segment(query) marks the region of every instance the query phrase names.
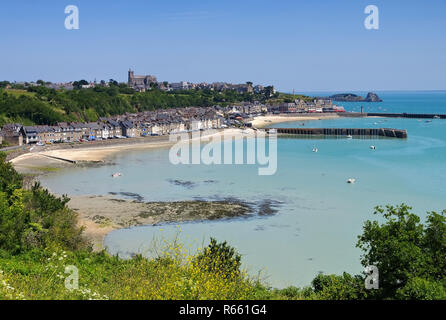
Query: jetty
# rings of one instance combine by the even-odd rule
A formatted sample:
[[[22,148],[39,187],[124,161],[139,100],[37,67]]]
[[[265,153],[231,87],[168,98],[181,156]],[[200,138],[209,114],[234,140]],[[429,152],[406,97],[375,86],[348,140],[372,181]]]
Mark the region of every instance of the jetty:
[[[78,162],[76,160],[72,160],[67,158],[58,157],[45,154],[41,154],[42,156],[52,159],[61,161],[70,163],[75,164]]]
[[[288,135],[307,136],[311,137],[326,136],[340,137],[355,136],[364,138],[383,137],[406,139],[408,135],[406,130],[387,128],[269,128],[265,129],[269,134],[269,130],[275,129],[278,134],[283,135]]]
[[[380,113],[352,112],[347,112],[343,113],[338,113],[339,116],[344,117],[379,117],[398,118],[402,118],[423,119],[446,119],[446,114],[434,114],[412,113],[384,113],[378,112]]]
[[[442,119],[446,119],[446,114],[419,114],[399,113],[367,113],[367,116],[372,117],[379,117],[408,118],[429,119],[435,119],[433,118]]]

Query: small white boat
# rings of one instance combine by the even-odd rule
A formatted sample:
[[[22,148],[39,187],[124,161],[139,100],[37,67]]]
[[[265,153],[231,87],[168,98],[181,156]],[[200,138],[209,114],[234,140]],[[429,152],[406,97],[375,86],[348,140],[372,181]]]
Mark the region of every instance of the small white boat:
[[[313,148],[312,152],[313,151],[314,152],[318,152],[318,149],[317,148]]]
[[[269,134],[276,134],[277,132],[277,130],[275,129],[270,129],[269,132]]]
[[[347,139],[352,139],[354,137],[351,135],[347,135]]]
[[[373,145],[369,147],[371,148],[369,149],[376,150],[376,146]]]
[[[432,118],[436,119],[440,119],[441,118],[437,115]]]
[[[112,174],[113,179],[114,178],[122,176],[122,174],[118,172],[119,173],[116,173]]]
[[[356,179],[352,178],[349,178],[347,181],[347,183],[353,184],[354,182],[355,184]]]

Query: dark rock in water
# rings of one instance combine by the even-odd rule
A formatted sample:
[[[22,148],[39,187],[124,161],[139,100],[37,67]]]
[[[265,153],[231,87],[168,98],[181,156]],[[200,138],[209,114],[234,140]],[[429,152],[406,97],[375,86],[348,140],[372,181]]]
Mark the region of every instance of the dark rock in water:
[[[329,98],[335,101],[344,102],[382,102],[382,101],[376,93],[370,92],[369,92],[366,97],[367,98],[364,98],[355,94],[349,93],[331,95]]]
[[[142,202],[144,199],[144,197],[136,193],[128,192],[109,192],[110,195],[120,195],[125,197],[132,198],[139,202]]]
[[[272,215],[278,212],[278,211],[277,207],[281,205],[281,202],[273,200],[267,199],[263,201],[258,205],[258,215],[263,216],[268,215]]]
[[[185,181],[174,179],[168,179],[167,181],[175,185],[184,187],[190,189],[196,186],[197,185],[193,182],[189,181]]]
[[[365,102],[382,102],[382,98],[381,100],[378,95],[376,93],[370,92],[367,95],[366,99],[365,97]]]

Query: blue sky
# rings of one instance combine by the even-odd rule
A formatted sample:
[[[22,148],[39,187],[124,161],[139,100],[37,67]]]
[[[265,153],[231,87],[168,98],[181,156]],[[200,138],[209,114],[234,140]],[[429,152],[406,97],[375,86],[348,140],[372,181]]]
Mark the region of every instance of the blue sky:
[[[0,41],[0,80],[30,81],[40,79],[56,82],[83,79],[92,80],[111,79],[126,81],[128,67],[134,68],[136,74],[155,74],[159,80],[202,82],[224,81],[236,83],[249,81],[266,85],[273,84],[281,91],[348,90],[446,90],[446,0],[413,1],[387,0],[323,0],[265,1],[261,0],[139,1],[50,0],[46,1],[22,0],[18,1],[2,1],[0,5],[0,26],[3,32]],[[380,13],[380,30],[366,30],[363,23],[366,16],[363,9],[370,4],[378,6]],[[79,6],[80,29],[68,31],[64,28],[65,7],[70,4]]]

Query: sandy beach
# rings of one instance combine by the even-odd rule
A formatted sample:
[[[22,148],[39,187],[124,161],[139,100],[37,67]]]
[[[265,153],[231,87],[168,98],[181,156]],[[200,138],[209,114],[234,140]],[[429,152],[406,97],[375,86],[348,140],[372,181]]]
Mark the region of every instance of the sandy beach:
[[[320,120],[340,118],[337,114],[306,114],[304,115],[274,115],[260,116],[255,118],[251,122],[252,126],[257,128],[261,128],[269,126],[274,124],[286,122],[304,121],[315,120]]]
[[[75,163],[83,163],[106,162],[111,155],[128,150],[139,150],[169,147],[176,143],[169,140],[167,136],[162,139],[154,139],[150,138],[144,138],[136,139],[128,143],[108,145],[77,145],[75,148],[68,145],[54,150],[45,150],[26,153],[10,160],[18,172],[23,173],[30,173],[41,174],[48,169],[55,168],[61,168],[69,166],[76,165]],[[209,139],[214,136],[219,135],[223,139],[225,134],[232,134],[242,136],[242,130],[230,128],[230,129],[221,130],[217,133],[213,132],[209,134],[204,134],[200,137],[203,140]]]

